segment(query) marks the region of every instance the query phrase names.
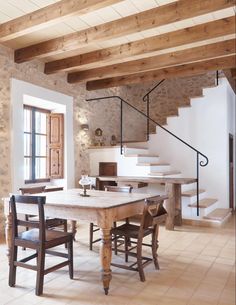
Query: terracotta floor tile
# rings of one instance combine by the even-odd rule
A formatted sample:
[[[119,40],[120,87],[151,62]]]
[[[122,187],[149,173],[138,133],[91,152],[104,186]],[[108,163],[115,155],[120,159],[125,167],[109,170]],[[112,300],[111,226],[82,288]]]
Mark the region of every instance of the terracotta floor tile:
[[[99,244],[94,244],[94,251],[88,251],[88,224],[80,223],[78,227],[77,240],[74,244],[74,262],[75,276],[73,281],[69,279],[67,267],[49,274],[45,277],[44,294],[41,298],[34,295],[35,283],[35,272],[19,268],[17,272],[17,284],[15,288],[8,287],[8,266],[5,254],[6,248],[5,244],[0,244],[0,305],[109,305],[235,305],[235,229],[232,219],[226,226],[219,228],[206,228],[186,226],[177,227],[175,231],[166,231],[163,225],[160,229],[159,248],[159,256],[160,270],[155,270],[152,263],[145,268],[146,282],[140,282],[138,273],[112,267],[113,275],[109,295],[105,297],[100,278],[100,271]],[[47,257],[47,264],[54,262],[55,258]],[[18,251],[21,257],[30,251]],[[123,262],[123,256],[113,257]],[[144,252],[150,255],[150,248]]]

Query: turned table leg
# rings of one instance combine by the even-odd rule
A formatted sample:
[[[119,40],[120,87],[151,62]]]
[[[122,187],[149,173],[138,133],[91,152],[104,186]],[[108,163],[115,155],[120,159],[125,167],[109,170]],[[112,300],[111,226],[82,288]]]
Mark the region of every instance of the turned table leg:
[[[11,248],[12,240],[12,215],[10,212],[7,216],[6,214],[5,229],[5,235],[7,248],[6,250],[6,254],[8,258],[8,262],[10,259]]]
[[[111,239],[110,229],[101,229],[101,238],[100,255],[102,270],[101,269],[102,274],[102,278],[104,290],[106,295],[108,294],[109,288],[109,284],[112,278],[111,271],[110,267],[112,254]]]
[[[167,183],[166,186],[166,191],[168,198],[168,199],[165,206],[168,214],[166,221],[166,229],[169,230],[174,230],[174,225],[180,225],[182,224],[181,207],[181,184],[177,184]],[[177,213],[177,217],[176,217],[176,213]],[[175,217],[176,221],[175,223]]]

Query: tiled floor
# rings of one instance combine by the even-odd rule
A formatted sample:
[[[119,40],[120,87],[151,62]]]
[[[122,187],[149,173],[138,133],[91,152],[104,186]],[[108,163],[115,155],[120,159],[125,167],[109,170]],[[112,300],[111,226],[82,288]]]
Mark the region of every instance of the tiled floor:
[[[229,222],[222,228],[205,228],[185,226],[179,227],[173,232],[167,231],[162,226],[160,233],[159,259],[161,270],[155,271],[152,263],[145,268],[146,282],[140,282],[137,273],[120,269],[113,268],[113,277],[108,297],[104,295],[100,280],[100,268],[98,250],[98,246],[95,245],[95,251],[88,251],[88,224],[79,224],[77,240],[74,245],[75,275],[74,280],[70,280],[66,268],[51,273],[45,277],[44,295],[40,297],[34,296],[35,272],[19,268],[17,274],[17,286],[13,288],[8,287],[8,268],[4,244],[0,244],[0,305],[32,305],[37,304],[52,305],[56,304],[91,305],[179,305],[235,305],[235,218],[231,218]],[[20,255],[25,252],[20,250]]]

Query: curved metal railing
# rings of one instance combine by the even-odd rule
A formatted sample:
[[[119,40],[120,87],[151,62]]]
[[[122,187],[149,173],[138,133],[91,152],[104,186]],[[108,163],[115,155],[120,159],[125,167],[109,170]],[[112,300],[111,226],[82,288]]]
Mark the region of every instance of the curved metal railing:
[[[136,111],[147,119],[148,124],[149,126],[149,122],[151,122],[158,126],[163,130],[175,138],[195,152],[196,152],[196,173],[197,179],[196,177],[197,189],[197,216],[199,216],[199,166],[204,167],[209,163],[209,160],[207,156],[185,141],[172,132],[167,129],[154,120],[149,116],[149,112],[146,114],[135,107],[120,97],[120,96],[115,95],[113,96],[100,97],[94,98],[86,99],[86,101],[96,101],[108,99],[119,99],[120,101],[120,151],[122,155],[123,153],[123,105],[125,104],[127,105]],[[149,102],[149,96],[151,92],[161,84],[164,80],[162,80],[143,97],[143,100],[148,99]],[[201,156],[205,160],[199,160]]]

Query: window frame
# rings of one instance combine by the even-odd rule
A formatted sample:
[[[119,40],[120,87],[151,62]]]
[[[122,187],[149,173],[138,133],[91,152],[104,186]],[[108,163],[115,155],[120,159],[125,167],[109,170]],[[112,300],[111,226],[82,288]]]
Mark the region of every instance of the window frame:
[[[29,156],[24,155],[24,159],[28,157],[31,158],[31,175],[32,179],[28,179],[26,180],[24,179],[25,184],[35,183],[46,182],[50,182],[50,178],[48,177],[37,179],[35,177],[35,170],[36,158],[38,158],[41,156],[36,156],[36,144],[35,146],[36,140],[36,136],[39,135],[46,135],[46,143],[47,143],[48,135],[48,126],[47,126],[46,127],[46,134],[44,134],[36,133],[35,127],[35,112],[47,113],[46,126],[48,121],[48,115],[52,112],[49,110],[33,106],[27,105],[23,105],[24,110],[28,108],[31,112],[31,120],[30,124],[31,128],[31,132],[25,132],[25,130],[24,129],[24,134],[31,134],[31,155]],[[46,159],[46,176],[48,172],[48,157],[47,144],[46,145],[46,157],[42,157]]]

